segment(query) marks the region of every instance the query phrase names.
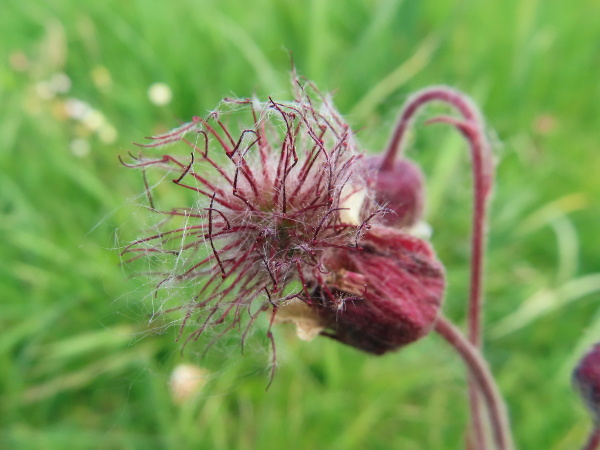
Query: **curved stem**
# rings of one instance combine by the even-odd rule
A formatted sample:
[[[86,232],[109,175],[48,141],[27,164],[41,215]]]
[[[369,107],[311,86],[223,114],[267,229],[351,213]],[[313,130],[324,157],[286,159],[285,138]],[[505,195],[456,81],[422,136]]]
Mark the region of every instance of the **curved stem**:
[[[508,416],[506,406],[488,366],[486,362],[482,357],[478,349],[464,336],[460,330],[444,317],[439,317],[434,330],[447,341],[457,352],[461,357],[468,368],[468,372],[479,388],[489,413],[495,444],[499,450],[513,450],[514,446],[510,429]]]
[[[479,111],[465,95],[448,87],[428,87],[409,98],[401,114],[381,164],[380,170],[390,170],[398,154],[402,152],[403,143],[407,129],[419,110],[430,102],[439,101],[446,103],[458,111],[463,119],[444,116],[432,120],[428,122],[443,122],[453,125],[465,136],[470,146],[474,184],[474,202],[472,220],[470,283],[468,314],[468,339],[477,347],[481,347],[482,335],[482,303],[483,267],[487,205],[493,178],[493,166],[490,146],[486,138]],[[472,414],[472,427],[475,443],[482,443],[482,423],[478,396],[471,380],[469,386],[469,395]]]
[[[588,438],[588,440],[582,449],[583,450],[595,450],[599,448],[600,446],[600,427],[596,426],[594,426]]]
[[[487,141],[478,109],[465,95],[448,87],[440,86],[423,89],[409,98],[400,116],[381,163],[380,170],[391,170],[397,156],[402,153],[403,143],[407,129],[420,109],[431,102],[436,101],[441,101],[456,109],[462,116],[463,120],[458,120],[448,117],[441,117],[428,122],[444,122],[456,126],[469,142],[472,160],[472,170],[474,182],[474,205],[472,225],[470,295],[469,318],[469,338],[475,345],[480,346],[481,342],[481,321],[482,275],[487,201],[490,191],[493,178],[493,169],[490,145]]]
[[[382,171],[391,169],[398,153],[402,154],[403,148],[403,141],[407,130],[418,111],[427,104],[433,101],[442,101],[456,108],[466,120],[475,120],[479,117],[477,111],[463,95],[456,91],[448,87],[442,86],[433,86],[417,92],[408,99],[401,113],[391,139],[386,150],[384,158],[381,167]]]

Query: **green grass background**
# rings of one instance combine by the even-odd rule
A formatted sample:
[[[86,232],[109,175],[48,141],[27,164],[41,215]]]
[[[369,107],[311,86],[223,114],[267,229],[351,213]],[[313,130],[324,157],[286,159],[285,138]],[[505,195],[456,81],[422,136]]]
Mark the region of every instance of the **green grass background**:
[[[337,106],[357,130],[364,148],[376,152],[385,144],[400,106],[410,92],[431,84],[449,84],[471,94],[481,107],[497,139],[498,176],[492,208],[487,265],[486,353],[509,405],[517,443],[521,449],[571,450],[581,445],[591,423],[569,384],[571,367],[590,344],[600,339],[598,237],[600,181],[600,4],[595,0],[418,1],[384,0],[230,1],[2,0],[0,12],[0,447],[10,449],[270,449],[460,449],[467,416],[464,369],[442,340],[433,335],[397,353],[377,359],[321,338],[306,344],[295,339],[292,329],[276,328],[278,367],[274,382],[267,393],[269,350],[262,323],[242,357],[236,337],[221,341],[202,359],[204,342],[188,345],[182,355],[174,327],[157,332],[148,323],[151,287],[119,265],[118,247],[141,232],[135,210],[143,186],[138,173],[123,168],[117,160],[147,135],[173,127],[195,115],[203,115],[227,95],[288,98],[289,51],[299,71],[325,91],[334,91]],[[470,180],[466,147],[451,129],[439,126],[418,128],[409,153],[428,173],[428,219],[436,230],[432,241],[447,268],[449,283],[444,312],[462,324],[467,289]],[[167,384],[172,369],[184,361],[208,368],[211,379],[200,395],[181,407],[172,403]],[[65,115],[67,99],[80,99],[101,115],[99,130]],[[167,107],[151,104],[146,91],[155,81],[170,85],[174,99]],[[62,72],[73,82],[68,92],[44,95],[44,87]]]

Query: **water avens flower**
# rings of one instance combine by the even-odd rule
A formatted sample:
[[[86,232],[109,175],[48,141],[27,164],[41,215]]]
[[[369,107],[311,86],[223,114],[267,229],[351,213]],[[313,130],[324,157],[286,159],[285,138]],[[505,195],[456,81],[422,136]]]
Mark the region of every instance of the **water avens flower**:
[[[355,169],[359,156],[351,130],[325,98],[315,106],[304,90],[298,90],[299,99],[291,102],[244,100],[225,100],[219,109],[204,119],[199,117],[167,134],[155,137],[148,147],[157,152],[176,142],[186,143],[191,153],[185,158],[176,154],[163,154],[158,157],[142,156],[129,165],[140,168],[151,167],[174,172],[173,183],[198,195],[194,205],[160,212],[170,218],[184,217],[184,224],[168,229],[166,223],[158,234],[137,240],[126,248],[126,252],[171,253],[175,261],[186,261],[187,265],[165,278],[170,282],[188,279],[201,280],[196,299],[184,307],[191,313],[197,311],[206,315],[204,325],[222,323],[230,315],[232,325],[240,322],[241,314],[258,299],[262,308],[276,307],[286,300],[301,296],[315,279],[314,273],[319,271],[323,251],[333,247],[351,245],[361,233],[361,225],[344,223],[340,218],[344,198],[363,188],[364,181]],[[299,281],[301,286],[297,292],[282,294],[290,281]],[[230,128],[230,124],[247,122],[238,129]]]
[[[469,439],[471,448],[488,449],[480,399],[487,410],[496,447],[501,450],[513,449],[506,408],[480,350],[481,334],[482,279],[486,209],[493,178],[492,157],[478,110],[466,96],[445,86],[426,89],[409,98],[383,156],[365,156],[359,149],[352,131],[329,100],[308,83],[303,85],[294,77],[295,97],[293,101],[225,99],[217,110],[153,139],[144,152],[125,165],[142,170],[151,210],[164,216],[156,233],[133,241],[122,253],[134,253],[133,259],[162,255],[172,265],[162,275],[156,290],[187,283],[193,287],[193,298],[173,309],[185,311],[180,333],[193,317],[200,324],[188,337],[195,340],[208,327],[219,329],[219,337],[235,327],[243,328],[241,341],[262,311],[271,310],[268,335],[276,355],[271,325],[281,322],[294,323],[302,340],[324,335],[365,352],[381,355],[409,344],[435,330],[460,355],[468,369],[472,418]],[[424,178],[418,166],[401,155],[405,131],[421,108],[433,101],[442,101],[457,111],[461,117],[443,116],[428,121],[452,124],[469,142],[473,164],[474,196],[470,289],[467,338],[439,313],[445,288],[445,271],[428,242],[415,235],[414,228],[422,222]],[[195,197],[186,207],[159,208],[145,173],[154,168]],[[184,145],[185,153],[170,149],[171,144]]]
[[[288,102],[227,99],[205,118],[197,118],[168,133],[152,138],[152,143],[142,146],[159,156],[142,155],[126,165],[146,170],[151,168],[172,173],[173,183],[198,195],[192,206],[160,210],[149,195],[151,207],[166,217],[158,233],[133,241],[124,252],[137,252],[137,256],[162,254],[173,259],[173,271],[165,275],[158,288],[190,280],[198,282],[194,299],[180,308],[185,311],[184,326],[192,316],[202,316],[201,325],[189,336],[194,340],[207,326],[222,325],[222,333],[241,323],[245,313],[251,325],[260,310],[273,309],[272,322],[294,322],[305,339],[321,334],[376,355],[399,348],[425,335],[432,328],[443,297],[445,272],[427,243],[402,231],[420,218],[422,207],[422,177],[416,165],[403,160],[379,178],[376,164],[359,151],[352,132],[328,99],[309,86],[297,85],[295,101]],[[186,145],[189,155],[161,152],[174,142]]]
[[[361,238],[360,247],[334,248],[326,252],[323,265],[331,271],[325,284],[317,286],[311,300],[317,303],[319,313],[326,327],[322,334],[370,353],[380,354],[397,349],[426,335],[434,326],[444,293],[444,269],[427,243],[420,239],[392,228],[374,224]]]

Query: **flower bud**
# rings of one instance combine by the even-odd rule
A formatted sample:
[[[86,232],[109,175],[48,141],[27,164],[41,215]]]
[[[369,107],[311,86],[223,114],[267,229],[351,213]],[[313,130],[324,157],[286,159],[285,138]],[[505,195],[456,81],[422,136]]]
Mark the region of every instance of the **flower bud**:
[[[391,211],[378,220],[381,224],[398,228],[414,226],[422,217],[424,203],[423,199],[424,179],[421,169],[414,163],[406,159],[400,159],[396,161],[391,169],[380,169],[381,157],[369,157],[366,162],[369,172],[368,185],[375,198],[375,202]]]
[[[580,394],[589,410],[595,423],[600,425],[600,343],[598,343],[583,357],[573,374],[573,384]]]
[[[352,247],[331,249],[324,259],[324,266],[331,272],[325,284],[316,288],[312,300],[318,303],[318,311],[326,328],[321,334],[370,353],[380,354],[397,349],[426,335],[433,327],[443,298],[445,283],[443,266],[436,258],[432,249],[425,241],[392,228],[374,225],[360,240],[360,248]]]

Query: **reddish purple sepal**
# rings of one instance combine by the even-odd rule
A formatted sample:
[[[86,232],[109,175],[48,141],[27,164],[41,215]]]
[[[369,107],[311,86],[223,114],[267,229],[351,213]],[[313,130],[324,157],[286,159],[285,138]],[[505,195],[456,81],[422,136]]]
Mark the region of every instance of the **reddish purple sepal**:
[[[369,353],[380,354],[395,350],[424,336],[432,329],[442,302],[445,284],[443,266],[436,258],[432,249],[425,241],[392,228],[374,225],[360,240],[360,248],[332,249],[325,258],[324,264],[332,274],[326,286],[317,288],[313,297],[319,305],[318,311],[327,329],[322,334]]]
[[[391,211],[378,220],[384,225],[398,228],[411,226],[416,224],[422,216],[423,210],[423,203],[424,177],[420,168],[414,163],[406,159],[400,159],[394,162],[392,169],[380,169],[382,157],[368,157],[366,163],[369,171],[368,184],[369,189],[374,193],[375,202]]]

